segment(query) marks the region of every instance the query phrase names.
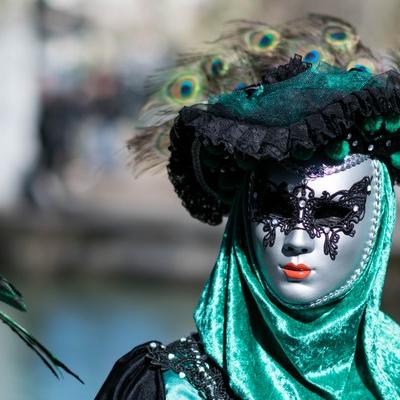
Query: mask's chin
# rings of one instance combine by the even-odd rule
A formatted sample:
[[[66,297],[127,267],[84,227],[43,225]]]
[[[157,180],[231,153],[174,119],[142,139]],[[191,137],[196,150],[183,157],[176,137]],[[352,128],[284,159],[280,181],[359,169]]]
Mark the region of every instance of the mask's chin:
[[[366,159],[344,168],[339,165],[338,170],[322,176],[314,177],[296,174],[281,169],[264,174],[266,180],[278,186],[284,182],[289,189],[305,182],[312,191],[312,199],[306,198],[308,207],[314,205],[313,198],[327,197],[326,193],[332,196],[332,201],[353,207],[353,215],[345,217],[354,227],[353,231],[344,227],[340,220],[331,228],[328,239],[333,241],[329,244],[338,248],[335,255],[327,253],[327,236],[322,229],[313,231],[309,227],[316,221],[297,219],[295,224],[286,223],[287,215],[279,224],[267,217],[262,221],[255,219],[254,206],[262,207],[264,201],[268,204],[268,196],[264,199],[259,197],[256,202],[252,201],[255,192],[259,196],[260,188],[252,186],[249,194],[250,230],[255,259],[267,286],[274,298],[287,307],[292,308],[315,308],[335,301],[347,293],[364,269],[373,246],[373,242],[378,226],[379,204],[379,162]],[[333,205],[331,221],[341,217]],[[266,234],[273,235],[273,241],[265,242]],[[296,201],[295,196],[287,196],[292,203]],[[309,216],[315,216],[315,210],[309,210]],[[329,208],[323,212],[329,217]],[[275,205],[267,205],[275,210]],[[364,186],[358,184],[364,180]]]

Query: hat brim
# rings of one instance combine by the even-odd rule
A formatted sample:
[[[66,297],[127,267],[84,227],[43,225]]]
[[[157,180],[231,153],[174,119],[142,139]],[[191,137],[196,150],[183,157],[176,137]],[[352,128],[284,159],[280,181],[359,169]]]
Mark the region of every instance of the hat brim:
[[[367,87],[361,90],[350,92],[300,120],[285,126],[267,126],[237,117],[227,116],[218,104],[198,105],[182,108],[171,130],[171,155],[168,169],[170,178],[177,193],[192,216],[204,222],[214,225],[220,223],[223,215],[229,212],[229,203],[226,199],[227,192],[218,187],[220,180],[219,175],[231,172],[239,174],[240,166],[239,160],[271,160],[279,162],[296,157],[296,154],[306,151],[311,154],[333,142],[351,137],[350,146],[352,153],[368,154],[385,162],[388,166],[394,182],[400,181],[400,170],[391,164],[389,155],[400,150],[400,135],[388,130],[385,123],[381,124],[377,130],[367,131],[363,128],[371,119],[396,117],[400,115],[400,76],[395,70],[380,75],[380,81],[385,83],[380,87]],[[223,167],[211,169],[202,163],[194,162],[193,148],[194,144],[201,149],[196,152],[215,152],[222,161]]]

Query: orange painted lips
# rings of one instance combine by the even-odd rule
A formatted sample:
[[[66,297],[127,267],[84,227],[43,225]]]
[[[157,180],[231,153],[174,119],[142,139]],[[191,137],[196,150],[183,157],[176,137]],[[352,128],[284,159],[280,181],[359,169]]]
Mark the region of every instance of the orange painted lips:
[[[310,274],[311,270],[308,266],[304,264],[300,264],[288,263],[282,267],[284,273],[288,279],[299,280],[303,280],[307,278]]]

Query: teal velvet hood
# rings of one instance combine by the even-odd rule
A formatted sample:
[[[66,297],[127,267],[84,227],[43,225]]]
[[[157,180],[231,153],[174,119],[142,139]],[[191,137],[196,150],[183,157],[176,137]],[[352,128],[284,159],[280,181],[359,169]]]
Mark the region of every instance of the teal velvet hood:
[[[390,178],[385,165],[380,164],[381,185],[380,196],[380,227],[364,271],[346,294],[336,301],[322,307],[306,310],[290,310],[279,304],[270,295],[252,255],[251,236],[248,231],[248,223],[246,199],[242,192],[236,197],[224,235],[220,252],[213,271],[204,289],[194,315],[196,324],[206,352],[227,374],[230,386],[239,398],[249,400],[375,399],[400,399],[400,327],[380,310],[380,302],[391,244],[391,238],[395,220],[396,202]]]

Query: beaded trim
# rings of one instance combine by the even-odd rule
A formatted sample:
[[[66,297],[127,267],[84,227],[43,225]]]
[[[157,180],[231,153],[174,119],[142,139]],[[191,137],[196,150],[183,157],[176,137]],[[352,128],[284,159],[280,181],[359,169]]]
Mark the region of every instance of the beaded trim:
[[[371,222],[371,228],[369,234],[369,239],[362,255],[360,264],[349,279],[340,287],[336,289],[324,296],[310,303],[302,305],[294,305],[280,300],[286,307],[294,309],[306,309],[318,307],[328,303],[332,300],[337,298],[348,291],[364,270],[368,260],[368,257],[374,244],[378,228],[378,224],[381,207],[380,195],[381,181],[379,161],[373,159],[373,182],[376,182],[376,189],[374,194],[373,215]]]
[[[368,257],[375,242],[376,237],[379,224],[378,224],[381,208],[380,189],[382,184],[381,179],[379,162],[377,160],[373,160],[373,176],[376,183],[376,189],[374,194],[373,215],[371,222],[371,228],[369,234],[369,239],[364,250],[359,267],[354,272],[350,278],[339,288],[319,299],[305,306],[309,308],[320,306],[325,304],[331,300],[340,296],[347,291],[348,291],[355,281],[361,274],[364,270],[369,258]]]
[[[299,174],[307,177],[303,179],[302,183],[307,183],[308,180],[330,175],[347,170],[365,161],[371,157],[364,154],[355,153],[346,156],[340,165],[331,165],[323,163],[323,164],[317,167],[315,166],[301,167],[290,162],[290,161],[283,163],[286,168]]]
[[[222,373],[218,367],[214,366],[212,362],[204,352],[200,343],[192,336],[188,336],[174,342],[166,346],[155,342],[151,342],[148,347],[148,353],[147,357],[151,359],[151,364],[160,366],[162,370],[172,370],[182,379],[186,379],[199,393],[203,397],[208,400],[234,400],[227,392],[226,387]]]

